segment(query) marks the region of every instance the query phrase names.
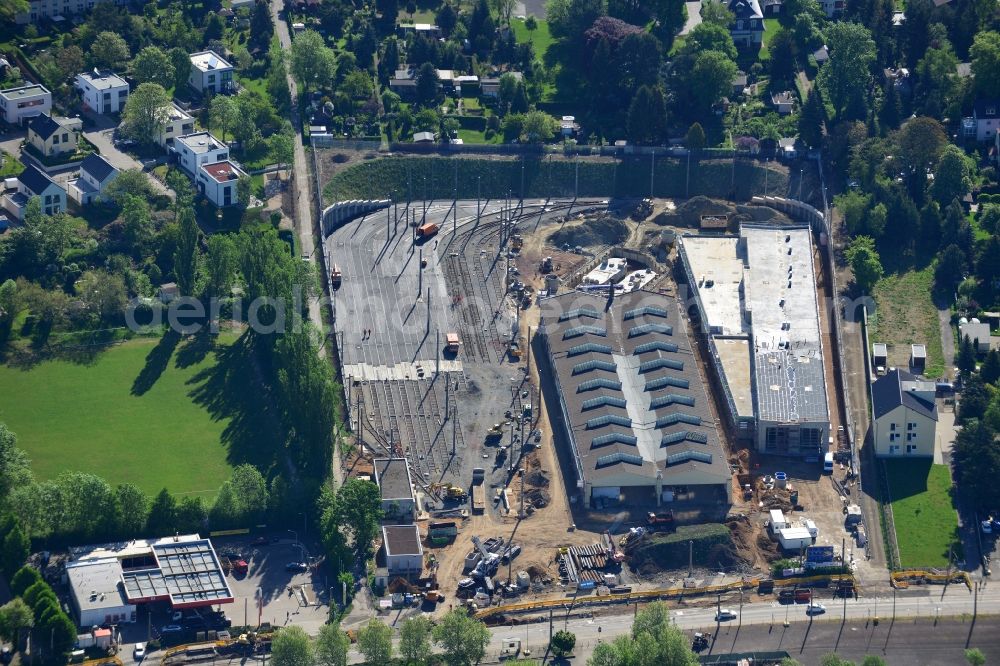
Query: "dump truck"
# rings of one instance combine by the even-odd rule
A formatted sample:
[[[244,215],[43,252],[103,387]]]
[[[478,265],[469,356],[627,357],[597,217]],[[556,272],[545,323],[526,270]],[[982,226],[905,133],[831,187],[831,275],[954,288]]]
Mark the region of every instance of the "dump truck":
[[[416,230],[416,234],[419,239],[426,239],[436,234],[439,229],[439,225],[437,223],[429,222],[419,226]]]
[[[514,234],[511,238],[511,248],[516,251],[522,249],[523,245],[523,237],[519,234]]]
[[[485,509],[485,469],[476,467],[473,471],[472,484],[472,509],[474,513],[483,513]]]
[[[458,333],[450,332],[446,334],[446,342],[445,351],[452,354],[456,354],[460,351],[461,343]]]

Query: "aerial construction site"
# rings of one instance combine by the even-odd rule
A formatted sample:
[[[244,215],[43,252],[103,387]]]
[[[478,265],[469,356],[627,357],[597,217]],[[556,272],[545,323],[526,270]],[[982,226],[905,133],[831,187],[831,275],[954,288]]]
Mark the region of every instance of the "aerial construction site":
[[[589,590],[620,593],[673,584],[767,577],[774,562],[819,546],[812,563],[858,572],[865,559],[841,547],[855,474],[848,451],[825,477],[821,459],[838,421],[832,372],[823,372],[821,333],[810,351],[817,371],[801,380],[820,383],[788,398],[801,411],[806,398],[825,402],[808,413],[828,418],[816,436],[787,455],[776,455],[770,433],[755,437],[750,379],[739,374],[758,363],[750,355],[753,331],[701,331],[699,305],[716,297],[687,298],[694,286],[678,252],[679,236],[706,231],[735,238],[734,255],[749,259],[738,238],[742,224],[793,228],[793,221],[773,208],[691,200],[677,208],[672,201],[504,200],[366,202],[364,210],[328,226],[325,243],[334,326],[350,426],[357,444],[348,469],[379,484],[386,516],[375,578],[385,609],[453,595],[480,608]],[[819,295],[822,268],[807,229],[795,249],[804,287]],[[742,286],[725,285],[737,303],[715,305],[740,328]],[[732,338],[742,340],[742,353],[733,347],[723,369],[710,360],[711,350]],[[810,307],[816,328],[830,326]],[[698,216],[699,206],[711,208],[712,216]]]

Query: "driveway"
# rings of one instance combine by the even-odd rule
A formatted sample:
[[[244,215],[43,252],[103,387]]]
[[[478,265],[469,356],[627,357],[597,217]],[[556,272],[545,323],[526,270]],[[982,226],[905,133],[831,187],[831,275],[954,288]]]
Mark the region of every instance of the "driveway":
[[[0,134],[0,149],[16,157],[20,156],[20,147],[26,136],[26,130],[22,129],[14,129],[7,132]]]
[[[114,126],[107,127],[107,123],[102,123],[84,133],[85,138],[98,148],[101,155],[113,166],[121,170],[132,169],[144,170],[143,164],[127,154],[122,152],[114,145],[113,138]],[[175,198],[175,193],[147,172],[147,176],[154,190],[171,198]]]

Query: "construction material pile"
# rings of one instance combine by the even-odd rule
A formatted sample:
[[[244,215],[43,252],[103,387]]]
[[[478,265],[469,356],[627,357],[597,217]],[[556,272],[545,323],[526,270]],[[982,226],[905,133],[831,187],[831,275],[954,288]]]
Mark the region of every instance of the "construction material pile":
[[[562,564],[565,569],[565,576],[570,582],[591,581],[601,584],[604,580],[604,573],[607,568],[616,564],[616,549],[610,536],[606,532],[602,537],[600,543],[586,546],[576,546],[569,548],[562,558]]]
[[[604,215],[594,219],[588,219],[577,225],[570,226],[568,224],[549,236],[546,242],[556,247],[566,248],[618,245],[622,243],[630,236],[628,226],[622,221],[611,216]]]

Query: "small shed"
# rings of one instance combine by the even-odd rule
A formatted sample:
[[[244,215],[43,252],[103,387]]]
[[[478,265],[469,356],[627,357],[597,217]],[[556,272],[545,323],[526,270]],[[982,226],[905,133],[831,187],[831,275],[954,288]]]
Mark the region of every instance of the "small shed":
[[[773,533],[785,528],[789,525],[782,511],[778,509],[774,509],[769,512],[771,527]]]
[[[845,525],[848,527],[862,522],[862,512],[860,506],[856,504],[852,504],[847,507],[847,511],[845,519]]]
[[[424,131],[414,133],[413,138],[413,143],[432,143],[435,141],[435,137],[434,132]]]
[[[784,551],[791,552],[799,551],[813,544],[813,538],[808,529],[804,527],[790,527],[782,529],[777,532],[778,541]]]
[[[874,343],[872,346],[872,367],[885,369],[888,363],[887,356],[888,358],[887,344],[883,343]]]
[[[980,320],[988,324],[991,330],[1000,329],[1000,312],[982,312],[980,315]]]
[[[912,344],[911,346],[910,367],[915,373],[922,374],[925,368],[927,355],[925,344]]]

